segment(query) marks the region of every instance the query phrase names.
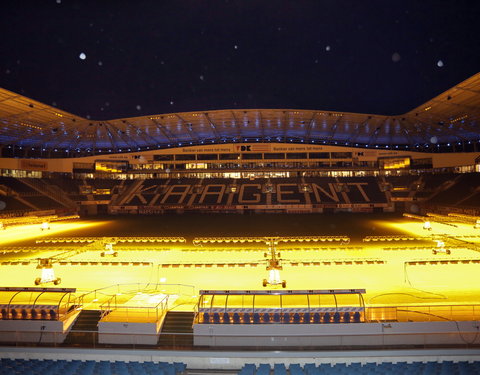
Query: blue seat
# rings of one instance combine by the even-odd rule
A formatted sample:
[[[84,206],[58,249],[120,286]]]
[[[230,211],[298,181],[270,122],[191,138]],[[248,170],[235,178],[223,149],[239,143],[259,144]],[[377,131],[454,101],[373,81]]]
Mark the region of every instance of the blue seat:
[[[264,323],[269,323],[270,321],[270,314],[268,313],[264,313],[263,315],[263,319]]]
[[[256,374],[257,375],[270,375],[270,369],[271,371],[270,365],[266,364],[261,364],[258,368]]]
[[[218,324],[220,323],[220,316],[218,312],[215,312],[213,315],[213,323]]]
[[[317,311],[317,313],[314,313],[313,318],[313,322],[317,324],[320,323],[320,315]]]
[[[315,374],[317,369],[315,364],[311,363],[308,363],[304,365],[304,371],[305,371],[307,375]]]
[[[361,316],[360,311],[359,313],[358,311],[354,313],[353,320],[356,323],[360,323],[361,321]]]
[[[289,367],[289,371],[291,375],[305,375],[305,373],[302,368],[299,364],[290,364]]]
[[[310,312],[309,314],[308,312],[304,314],[303,317],[303,323],[307,324],[310,323],[311,319]]]
[[[334,323],[340,323],[341,317],[339,312],[335,312],[333,318]]]
[[[233,316],[233,323],[238,324],[240,324],[240,315],[238,313],[234,313]]]
[[[254,313],[253,316],[253,323],[256,324],[260,324],[260,314],[258,313]]]
[[[334,364],[334,366],[332,366],[335,370],[339,370],[344,371],[347,369],[347,365],[344,363],[338,363]]]
[[[349,368],[349,370],[355,370],[357,373],[361,371],[362,366],[360,362],[353,362],[348,366]]]
[[[230,317],[228,313],[226,312],[224,312],[223,315],[223,323],[225,324],[229,324],[230,322]]]
[[[205,312],[203,315],[203,323],[209,323],[210,319],[210,316],[208,312]]]
[[[278,313],[274,313],[273,316],[273,320],[275,323],[279,323],[281,319],[280,318],[280,314]]]
[[[251,318],[249,313],[245,313],[243,316],[244,325],[245,324],[250,324],[251,322]]]
[[[343,319],[344,323],[350,323],[350,314],[349,312],[345,312],[343,315]]]
[[[176,371],[181,372],[187,371],[186,370],[186,364],[182,362],[174,362],[173,365]]]
[[[53,310],[52,309],[49,311],[50,319],[52,320],[56,320],[57,316],[57,313]]]
[[[329,314],[328,312],[324,314],[323,319],[323,323],[327,323],[326,324],[330,323],[331,318],[330,313]]]
[[[253,364],[245,364],[242,368],[240,372],[239,371],[239,375],[253,375],[255,374],[256,366]]]
[[[293,318],[293,323],[298,324],[300,323],[300,314],[298,313],[294,313]]]
[[[283,364],[274,364],[274,375],[287,375],[287,371],[285,365]]]
[[[32,308],[30,314],[31,312],[31,317],[32,319],[36,319],[38,318],[38,314],[37,310]]]
[[[16,309],[11,309],[10,311],[12,318],[13,319],[17,319],[18,317],[18,311],[17,313]]]

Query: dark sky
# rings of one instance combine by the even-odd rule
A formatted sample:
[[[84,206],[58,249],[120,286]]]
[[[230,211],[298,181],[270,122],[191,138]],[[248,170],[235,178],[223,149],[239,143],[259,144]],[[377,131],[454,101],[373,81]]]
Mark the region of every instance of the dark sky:
[[[195,0],[153,1],[17,0],[2,3],[0,14],[0,86],[76,114],[98,120],[173,112],[233,108],[279,108],[331,110],[383,114],[397,114],[406,112],[480,71],[480,1],[401,0],[262,1],[215,1]]]

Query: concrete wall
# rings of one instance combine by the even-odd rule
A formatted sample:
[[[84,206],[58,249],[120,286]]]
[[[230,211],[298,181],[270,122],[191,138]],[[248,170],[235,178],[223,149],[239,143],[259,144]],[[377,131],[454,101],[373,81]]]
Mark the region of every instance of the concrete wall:
[[[219,324],[194,324],[194,345],[219,347],[224,346],[239,346],[258,347],[267,346],[284,347],[303,346],[307,347],[316,346],[332,347],[343,346],[363,346],[408,345],[456,345],[480,343],[479,324],[475,321],[460,322],[446,321],[434,322],[378,323],[324,324],[281,324],[249,325]]]
[[[138,344],[155,345],[157,344],[160,326],[160,323],[134,323],[112,322],[99,322],[98,327],[98,331],[99,343],[104,344],[129,344],[134,345]]]
[[[0,342],[20,342],[43,343],[59,343],[63,342],[67,334],[63,330],[63,323],[60,321],[46,321],[34,320],[30,321],[26,320],[0,320]]]
[[[41,343],[63,343],[79,313],[77,311],[76,313],[69,315],[68,318],[62,321],[38,320],[0,320],[0,342],[18,342]]]

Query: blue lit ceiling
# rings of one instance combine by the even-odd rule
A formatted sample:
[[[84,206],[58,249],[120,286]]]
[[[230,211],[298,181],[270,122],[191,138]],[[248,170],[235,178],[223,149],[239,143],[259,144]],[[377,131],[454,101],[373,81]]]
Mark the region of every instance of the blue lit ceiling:
[[[6,90],[0,88],[0,145],[2,149],[25,150],[24,156],[55,157],[56,153],[66,156],[79,152],[83,154],[102,154],[114,152],[126,152],[193,145],[240,142],[283,142],[324,144],[370,148],[401,149],[414,149],[427,152],[450,147],[450,151],[465,151],[466,145],[475,144],[468,151],[479,151],[480,129],[479,119],[480,107],[480,72],[470,78],[409,112],[398,116],[335,112],[319,110],[266,109],[224,110],[200,112],[175,113],[102,121],[92,121],[57,109]]]

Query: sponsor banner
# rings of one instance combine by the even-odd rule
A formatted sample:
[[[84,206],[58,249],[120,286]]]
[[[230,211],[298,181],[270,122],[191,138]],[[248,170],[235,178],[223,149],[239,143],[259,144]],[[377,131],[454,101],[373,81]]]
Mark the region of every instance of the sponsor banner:
[[[108,200],[99,200],[95,201],[78,201],[77,203],[84,206],[89,205],[107,205],[111,202]],[[134,206],[129,206],[127,207],[131,208]]]
[[[233,145],[228,145],[222,146],[216,145],[214,146],[192,147],[186,147],[181,149],[181,152],[186,153],[231,153],[233,149]],[[179,150],[172,149],[173,154],[179,152],[177,151]]]
[[[46,171],[48,167],[48,163],[46,161],[30,160],[20,160],[20,169],[23,170],[42,171]]]
[[[25,216],[40,216],[55,215],[56,213],[56,211],[54,210],[43,210],[41,211],[31,211],[27,212]]]
[[[270,152],[271,148],[271,144],[245,144],[243,145],[235,145],[235,151],[238,152]]]

